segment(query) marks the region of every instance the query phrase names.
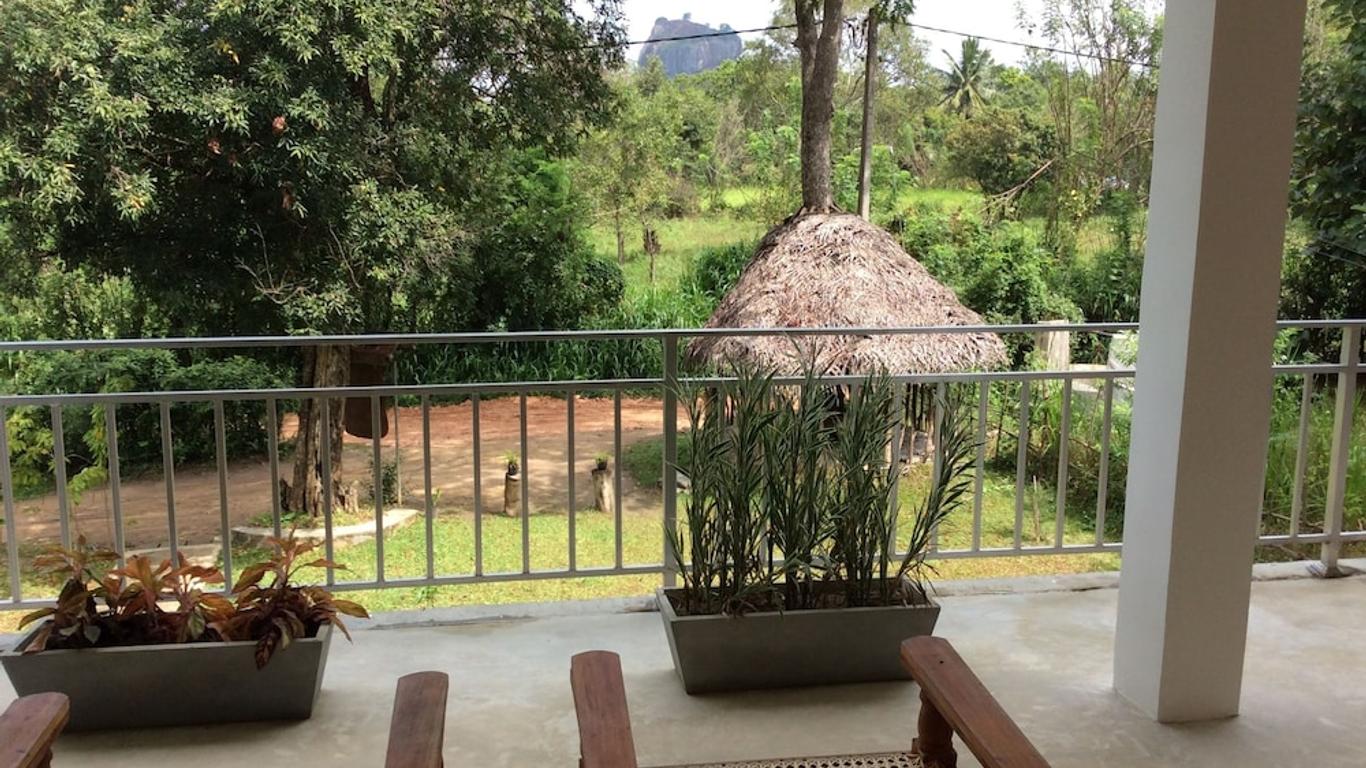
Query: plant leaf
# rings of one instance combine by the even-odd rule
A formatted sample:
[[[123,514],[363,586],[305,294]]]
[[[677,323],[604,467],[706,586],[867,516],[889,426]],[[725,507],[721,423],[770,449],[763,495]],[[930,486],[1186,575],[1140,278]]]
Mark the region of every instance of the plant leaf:
[[[45,607],[32,612],[21,618],[18,623],[18,628],[22,628],[31,623],[38,620],[56,614],[56,609],[49,607]]]

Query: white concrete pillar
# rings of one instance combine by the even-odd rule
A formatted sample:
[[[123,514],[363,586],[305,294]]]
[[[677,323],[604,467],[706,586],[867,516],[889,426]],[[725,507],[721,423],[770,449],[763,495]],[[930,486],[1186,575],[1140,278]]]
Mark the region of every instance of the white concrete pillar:
[[[1115,685],[1120,694],[1163,723],[1237,715],[1245,646],[1251,568],[1269,431],[1271,363],[1300,67],[1305,0],[1173,0],[1167,3],[1156,122],[1153,176],[1142,300],[1115,654]]]

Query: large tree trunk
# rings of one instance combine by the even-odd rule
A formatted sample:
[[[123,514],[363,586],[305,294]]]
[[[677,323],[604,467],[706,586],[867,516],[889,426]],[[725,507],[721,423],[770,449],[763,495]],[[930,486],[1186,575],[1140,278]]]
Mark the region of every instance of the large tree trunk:
[[[293,479],[286,499],[289,511],[319,519],[324,512],[322,475],[323,445],[329,451],[334,511],[343,509],[347,503],[342,476],[343,398],[311,398],[302,400],[298,416],[299,424],[296,440]],[[349,349],[345,347],[321,346],[304,350],[302,386],[314,388],[347,386],[349,374]],[[321,435],[323,418],[321,409],[325,404],[329,411],[329,435]]]
[[[843,20],[843,0],[796,0],[796,15],[798,27],[796,42],[800,54],[802,85],[801,148],[802,213],[828,213],[834,210],[831,153],[831,136],[834,113],[834,89],[837,72],[841,31]],[[816,21],[815,14],[818,3],[823,7],[821,21]]]

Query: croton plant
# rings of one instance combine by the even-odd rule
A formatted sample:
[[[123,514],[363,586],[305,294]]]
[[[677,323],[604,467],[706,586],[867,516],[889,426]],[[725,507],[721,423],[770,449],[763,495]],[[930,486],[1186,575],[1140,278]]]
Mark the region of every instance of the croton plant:
[[[64,581],[56,605],[38,610],[21,618],[20,626],[47,619],[25,648],[26,654],[57,649],[222,641],[255,641],[255,662],[259,669],[296,639],[315,636],[322,625],[331,624],[351,638],[339,615],[369,617],[364,607],[354,602],[337,598],[320,586],[295,584],[299,572],[308,568],[345,568],[327,559],[308,557],[316,545],[289,537],[268,539],[273,555],[244,569],[228,595],[213,586],[225,583],[218,568],[189,564],[181,554],[175,563],[168,559],[156,565],[146,556],[129,556],[122,568],[105,568],[118,560],[117,553],[90,547],[82,536],[74,548],[55,547],[35,560],[36,567]]]

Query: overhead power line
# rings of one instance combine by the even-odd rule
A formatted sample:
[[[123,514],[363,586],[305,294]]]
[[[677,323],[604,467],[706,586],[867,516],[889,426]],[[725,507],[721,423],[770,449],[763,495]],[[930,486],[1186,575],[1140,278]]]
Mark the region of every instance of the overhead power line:
[[[1115,63],[1144,68],[1156,69],[1157,65],[1147,62],[1108,56],[1086,52],[1066,49],[1009,39],[970,33],[939,27],[911,22],[906,25],[921,30],[972,38],[1039,51],[1072,56],[1110,63]]]
[[[907,22],[906,26],[916,29],[967,38],[975,38],[995,43],[1062,55],[1067,55],[1110,63],[1116,63],[1143,68],[1157,69],[1156,65],[1148,62],[1114,57],[1003,38],[978,34],[913,22]],[[623,44],[628,47],[663,42],[703,39],[725,36],[797,29],[797,23],[788,23],[743,29],[721,30],[683,35],[657,37],[628,41]],[[590,44],[573,49],[584,50],[605,47],[609,47],[604,44]]]
[[[797,23],[791,23],[744,29],[736,29],[683,35],[659,37],[625,42],[626,47],[653,43],[700,39],[743,34],[767,32],[781,30],[788,30],[797,28]],[[590,44],[580,49],[608,47],[602,44]]]

